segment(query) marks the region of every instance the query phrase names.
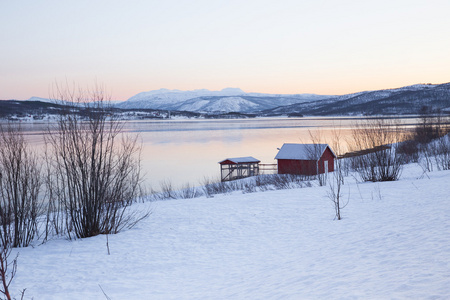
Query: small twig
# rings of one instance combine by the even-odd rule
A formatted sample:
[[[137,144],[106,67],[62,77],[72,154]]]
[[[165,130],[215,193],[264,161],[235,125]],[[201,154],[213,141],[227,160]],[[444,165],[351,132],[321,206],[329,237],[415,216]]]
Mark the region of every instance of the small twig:
[[[419,179],[422,179],[424,176],[425,174],[428,179],[430,179],[430,177],[428,175],[426,170],[424,170],[422,175],[421,175]]]
[[[107,300],[111,300],[111,298],[107,295],[99,283],[98,285],[103,293]]]
[[[359,185],[360,184],[356,183],[356,186],[358,190],[360,197],[362,201],[363,203],[364,201],[364,199],[362,195],[361,191],[359,187]]]
[[[106,241],[107,251],[108,255],[110,255],[109,240],[108,236],[110,235],[108,234],[106,234]]]

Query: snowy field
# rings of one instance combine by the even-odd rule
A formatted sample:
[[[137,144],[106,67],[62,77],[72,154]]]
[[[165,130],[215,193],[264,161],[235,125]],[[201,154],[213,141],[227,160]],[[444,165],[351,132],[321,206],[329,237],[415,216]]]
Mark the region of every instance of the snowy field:
[[[12,285],[13,296],[20,298],[20,290],[26,288],[25,299],[281,299],[450,299],[450,171],[433,172],[423,176],[420,167],[409,165],[405,169],[399,182],[357,184],[348,177],[344,189],[351,202],[342,211],[343,221],[334,220],[334,208],[327,195],[328,187],[316,187],[245,194],[239,193],[196,199],[161,201],[136,205],[137,209],[152,207],[152,215],[132,229],[109,237],[110,256],[107,252],[105,235],[76,241],[52,240],[43,245],[19,249],[18,270]]]

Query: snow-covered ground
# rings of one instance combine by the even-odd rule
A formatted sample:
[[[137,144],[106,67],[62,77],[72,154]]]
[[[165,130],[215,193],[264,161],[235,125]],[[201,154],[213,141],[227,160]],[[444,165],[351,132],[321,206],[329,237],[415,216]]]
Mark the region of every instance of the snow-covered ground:
[[[328,187],[318,187],[244,194],[221,195],[210,198],[162,201],[135,205],[137,209],[152,207],[152,215],[132,229],[109,237],[110,255],[107,254],[106,235],[76,241],[52,240],[43,245],[20,249],[17,274],[12,285],[12,292],[20,299],[19,291],[26,288],[25,299],[107,299],[102,289],[110,299],[401,299],[450,299],[450,171],[432,172],[423,176],[422,171],[418,166],[410,165],[405,168],[401,180],[396,182],[358,184],[348,177],[344,189],[351,202],[342,211],[343,221],[334,220],[334,208],[327,195]]]

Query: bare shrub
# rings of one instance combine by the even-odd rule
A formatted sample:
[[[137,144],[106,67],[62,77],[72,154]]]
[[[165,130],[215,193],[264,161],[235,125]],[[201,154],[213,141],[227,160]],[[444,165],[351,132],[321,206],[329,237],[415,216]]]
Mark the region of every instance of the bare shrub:
[[[268,182],[265,184],[272,184],[277,190],[299,188],[305,186],[305,179],[306,177],[301,175],[285,174],[275,174],[269,177],[268,178]]]
[[[237,191],[242,190],[242,185],[241,181],[237,180],[238,181],[231,181],[223,182],[218,180],[216,181],[205,177],[201,183],[204,194],[208,197],[213,197],[213,195],[220,194],[225,194],[230,193],[234,191]]]
[[[143,180],[141,172],[140,147],[137,142],[137,136],[133,137],[123,133],[123,123],[114,118],[103,88],[98,88],[91,92],[75,91],[69,88],[63,89],[57,89],[56,99],[82,107],[82,114],[78,115],[68,107],[67,111],[59,116],[54,127],[50,127],[48,133],[45,137],[46,145],[46,159],[48,168],[47,181],[47,188],[49,192],[49,224],[56,234],[65,234],[70,238],[81,238],[104,234],[116,233],[125,228],[129,228],[143,218],[147,217],[149,213],[145,211],[141,214],[128,214],[127,209],[142,193],[142,184]]]
[[[161,193],[158,195],[162,198],[160,199],[176,199],[178,198],[177,194],[174,190],[172,184],[170,180],[165,180],[161,182],[160,181]]]
[[[204,177],[201,183],[203,191],[205,195],[205,196],[209,198],[214,196],[215,194],[224,193],[223,182],[218,182],[206,177]]]
[[[230,193],[234,191],[240,191],[244,189],[244,183],[248,181],[245,179],[242,180],[238,180],[226,182],[223,182],[224,187],[226,191],[226,193]]]
[[[399,143],[397,148],[397,152],[400,156],[402,160],[402,163],[406,164],[411,162],[418,163],[420,154],[419,156],[420,145],[416,140],[412,139],[409,139],[405,141],[400,143]]]
[[[352,133],[352,143],[350,144],[351,150],[360,153],[352,158],[352,166],[356,170],[363,181],[393,181],[399,178],[402,168],[402,159],[400,154],[397,150],[399,142],[403,141],[403,130],[398,122],[392,120],[378,119],[368,120],[364,122],[355,124],[355,128]]]
[[[189,183],[184,185],[180,190],[175,190],[170,180],[165,180],[160,182],[161,190],[160,192],[153,191],[152,196],[154,200],[158,200],[177,199],[181,198],[182,199],[188,199],[200,197],[203,194],[199,188],[192,186]]]
[[[252,193],[257,192],[257,187],[255,182],[254,181],[250,182],[251,181],[246,181],[242,183],[242,192],[245,193]]]
[[[179,196],[183,199],[188,199],[200,197],[202,194],[197,187],[192,186],[188,183],[189,184],[185,184],[181,190],[180,189]]]
[[[255,176],[254,181],[256,186],[260,191],[264,191],[271,190],[271,187],[269,183],[268,185],[268,180],[266,180],[272,176],[270,175],[261,175],[259,176]]]
[[[9,287],[16,274],[17,268],[17,256],[10,262],[9,259],[12,249],[10,244],[4,244],[3,240],[0,249],[0,278],[1,280],[0,291],[8,300],[12,299],[10,294]],[[24,290],[22,294],[23,297]]]
[[[289,174],[269,174],[255,177],[255,183],[260,191],[269,190],[275,190],[290,189],[308,187],[312,186],[311,181],[315,180],[314,176],[309,176]]]
[[[423,169],[424,173],[433,171],[433,152],[429,144],[419,144],[419,154],[418,165]]]
[[[328,197],[333,203],[335,211],[335,218],[340,221],[342,217],[341,214],[341,210],[348,204],[348,200],[344,202],[343,195],[343,184],[344,180],[343,176],[343,172],[337,167],[335,171],[334,171],[332,175],[333,179],[329,180],[328,186],[329,184]]]
[[[338,220],[342,220],[341,211],[348,203],[348,199],[345,203],[343,200],[343,190],[344,180],[345,160],[342,158],[337,158],[335,161],[334,171],[330,177],[328,181],[328,195],[329,199],[333,202],[335,213],[335,218]],[[338,157],[343,155],[342,142],[341,132],[335,128],[334,128],[332,132],[333,138],[332,142],[332,146],[335,152]]]
[[[414,140],[422,144],[427,144],[434,140],[447,134],[450,130],[449,117],[444,115],[441,111],[437,111],[428,106],[423,106],[420,112],[420,120],[415,128],[414,133]]]
[[[41,174],[41,163],[36,155],[30,148],[23,135],[22,128],[18,125],[9,124],[6,126],[0,126],[0,231],[1,239],[3,245],[11,245],[11,247],[27,247],[38,235],[38,225],[37,218],[42,212],[43,200],[40,194],[42,185]]]
[[[143,196],[139,198],[141,202],[150,202],[157,201],[161,200],[160,193],[160,192],[153,189],[153,188],[149,188],[151,189],[147,192],[146,192],[145,196]]]
[[[300,175],[284,174],[266,174],[238,180],[225,182],[215,181],[205,177],[201,183],[203,192],[206,197],[212,197],[217,194],[225,194],[237,191],[241,191],[244,193],[251,193],[259,191],[290,189],[306,187],[312,186],[310,180],[315,180],[315,178]]]
[[[418,157],[417,161],[424,171],[423,173],[433,171],[434,167],[439,170],[448,168],[448,145],[446,145],[448,140],[446,136],[450,130],[450,116],[444,116],[441,111],[433,111],[431,107],[423,106],[420,112],[420,120],[414,131],[413,141],[417,143]]]
[[[315,177],[316,177],[320,186],[322,186],[326,185],[326,180],[327,172],[321,173],[320,174],[319,169],[318,160],[319,160],[321,156],[323,151],[322,136],[322,131],[318,130],[313,133],[312,131],[308,131],[312,144],[309,144],[308,148],[307,149],[308,153],[308,157],[310,161],[317,161],[316,166],[316,173]]]
[[[419,143],[424,144],[428,143],[432,140],[437,137],[438,134],[435,127],[433,123],[432,109],[428,106],[423,106],[419,112],[420,116],[420,120],[418,125],[416,126],[414,140],[418,141]]]
[[[440,138],[430,143],[426,146],[426,150],[424,150],[428,155],[429,158],[433,157],[435,167],[438,171],[443,170],[450,170],[450,135],[445,136]]]

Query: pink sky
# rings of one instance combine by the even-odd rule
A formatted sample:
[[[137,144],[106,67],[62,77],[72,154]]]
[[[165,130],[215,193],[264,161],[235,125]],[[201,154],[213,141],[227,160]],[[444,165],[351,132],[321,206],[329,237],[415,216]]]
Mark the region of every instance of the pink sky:
[[[125,100],[140,92],[163,88],[184,90],[203,89],[218,90],[228,87],[238,87],[247,92],[278,93],[290,94],[299,93],[337,94],[396,87],[419,83],[442,83],[450,81],[450,20],[447,15],[450,10],[450,2],[409,0],[351,1],[312,0],[308,1],[180,1],[55,1],[3,1],[0,11],[0,99],[27,99],[33,96],[48,97],[55,82],[72,81],[84,86],[99,82],[105,85],[115,100]]]

